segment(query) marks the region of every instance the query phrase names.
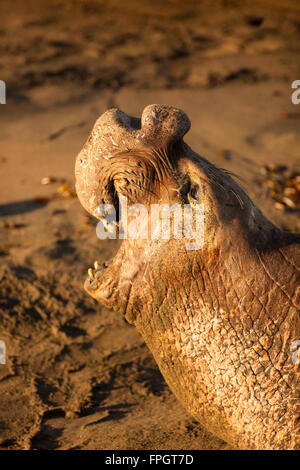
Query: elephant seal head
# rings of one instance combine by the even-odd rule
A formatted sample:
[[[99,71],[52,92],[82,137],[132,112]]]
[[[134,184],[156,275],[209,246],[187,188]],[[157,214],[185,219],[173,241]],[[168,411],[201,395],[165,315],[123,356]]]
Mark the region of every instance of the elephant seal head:
[[[170,106],[150,105],[145,108],[141,119],[132,117],[117,109],[108,110],[99,119],[76,161],[76,185],[78,196],[84,208],[103,223],[102,233],[117,235],[125,240],[111,263],[95,263],[84,285],[87,292],[106,306],[119,312],[140,331],[153,354],[169,386],[191,414],[212,432],[238,448],[295,448],[299,446],[296,402],[297,393],[295,365],[290,359],[291,344],[300,338],[299,315],[299,236],[281,231],[268,220],[242,188],[226,171],[218,168],[192,150],[182,139],[190,127],[190,121],[183,111]],[[164,228],[166,219],[170,227]]]

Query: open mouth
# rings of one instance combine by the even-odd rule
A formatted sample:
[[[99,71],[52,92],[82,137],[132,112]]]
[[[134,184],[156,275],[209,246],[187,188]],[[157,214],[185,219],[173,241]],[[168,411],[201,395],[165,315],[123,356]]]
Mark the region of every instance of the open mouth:
[[[118,195],[113,186],[114,185],[110,185],[108,193],[108,202],[102,199],[103,207],[109,205],[114,208],[114,215],[113,219],[109,219],[109,214],[106,209],[101,211],[101,206],[98,206],[96,213],[97,218],[102,224],[105,231],[109,233],[111,232],[115,234],[116,238],[118,238],[120,226],[120,203]],[[105,273],[111,264],[113,263],[114,257],[113,257],[103,262],[95,261],[93,267],[88,268],[88,275],[85,281],[84,285],[86,290],[90,292],[97,290]]]
[[[101,263],[95,260],[93,267],[89,268],[88,271],[88,275],[85,281],[85,282],[84,286],[86,290],[91,291],[96,291],[99,286],[104,275],[109,267],[113,262],[114,258],[113,258]]]

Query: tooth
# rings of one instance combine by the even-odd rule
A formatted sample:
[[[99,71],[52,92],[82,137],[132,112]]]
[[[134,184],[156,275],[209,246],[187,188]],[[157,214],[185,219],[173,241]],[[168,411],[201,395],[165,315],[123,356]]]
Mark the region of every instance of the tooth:
[[[94,270],[91,268],[88,269],[88,274],[91,279],[93,279],[94,275]]]
[[[98,270],[100,267],[100,265],[98,261],[95,261],[94,264],[95,270]]]

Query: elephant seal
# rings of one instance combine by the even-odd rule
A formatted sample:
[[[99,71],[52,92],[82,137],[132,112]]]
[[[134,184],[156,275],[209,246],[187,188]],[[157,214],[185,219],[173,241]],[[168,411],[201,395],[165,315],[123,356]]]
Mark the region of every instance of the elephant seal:
[[[182,139],[191,126],[186,114],[177,108],[160,105],[150,105],[145,108],[140,119],[131,117],[118,109],[110,109],[100,117],[76,161],[76,190],[81,203],[88,212],[99,219],[106,219],[96,209],[103,204],[110,204],[115,208],[119,225],[123,220],[124,214],[118,203],[121,197],[126,197],[129,205],[137,203],[145,206],[177,203],[195,210],[197,203],[204,207],[203,243],[200,249],[187,249],[187,238],[138,238],[131,236],[125,239],[111,264],[96,263],[85,283],[87,292],[106,306],[119,312],[138,329],[152,353],[168,385],[190,414],[212,433],[236,448],[249,449],[299,449],[299,359],[296,348],[300,345],[299,302],[299,235],[281,231],[268,220],[237,182],[228,173],[196,154]]]

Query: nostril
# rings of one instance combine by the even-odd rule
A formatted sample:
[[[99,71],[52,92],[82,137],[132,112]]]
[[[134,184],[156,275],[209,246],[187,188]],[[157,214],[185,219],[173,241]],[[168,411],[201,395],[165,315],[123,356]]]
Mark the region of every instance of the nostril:
[[[139,118],[137,118],[130,116],[130,127],[135,130],[140,130],[141,128],[141,119]]]

